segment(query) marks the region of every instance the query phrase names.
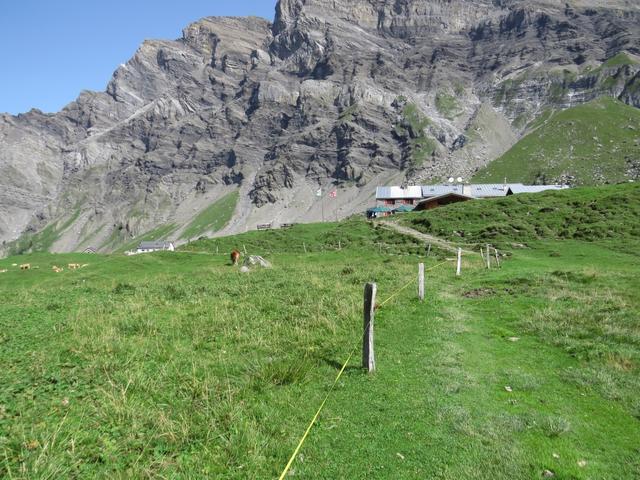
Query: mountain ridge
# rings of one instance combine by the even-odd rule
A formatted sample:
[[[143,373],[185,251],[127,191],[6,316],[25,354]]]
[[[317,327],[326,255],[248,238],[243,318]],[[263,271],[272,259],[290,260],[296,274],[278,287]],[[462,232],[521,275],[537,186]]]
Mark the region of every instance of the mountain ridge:
[[[256,17],[208,17],[188,25],[178,41],[146,40],[130,60],[117,69],[104,92],[84,92],[56,115],[34,111],[16,116],[0,115],[0,238],[7,251],[20,236],[22,248],[30,249],[28,240],[51,226],[61,227],[73,220],[47,247],[57,252],[93,247],[105,250],[167,225],[177,225],[170,235],[177,239],[198,214],[232,191],[241,193],[231,222],[218,232],[202,231],[201,235],[236,233],[261,223],[321,220],[322,208],[315,190],[339,189],[338,202],[323,200],[328,213],[342,217],[363,210],[378,183],[433,182],[452,174],[469,176],[511,148],[525,132],[525,126],[551,106],[565,109],[605,95],[640,107],[640,67],[634,60],[640,53],[640,9],[627,1],[608,2],[606,7],[591,1],[558,3],[547,1],[454,2],[405,0],[379,1],[280,0],[273,23]]]

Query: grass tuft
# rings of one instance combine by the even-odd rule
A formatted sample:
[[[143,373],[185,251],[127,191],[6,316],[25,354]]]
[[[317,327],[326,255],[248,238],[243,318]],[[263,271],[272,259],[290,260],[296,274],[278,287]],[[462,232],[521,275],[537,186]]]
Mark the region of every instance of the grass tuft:
[[[550,438],[556,438],[568,434],[571,430],[571,426],[569,422],[565,419],[561,417],[555,417],[546,417],[541,421],[540,426],[544,434],[545,435]]]

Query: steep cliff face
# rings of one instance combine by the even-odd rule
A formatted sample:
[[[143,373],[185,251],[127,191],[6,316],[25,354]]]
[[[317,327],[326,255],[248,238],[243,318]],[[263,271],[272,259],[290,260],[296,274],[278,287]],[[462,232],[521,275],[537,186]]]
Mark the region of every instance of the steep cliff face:
[[[0,239],[8,249],[50,248],[61,252],[92,246],[108,251],[154,229],[179,240],[193,218],[232,190],[241,192],[233,219],[220,234],[241,231],[258,223],[321,220],[321,208],[315,193],[319,188],[339,188],[339,201],[325,206],[340,217],[363,210],[377,184],[383,182],[426,182],[452,175],[468,176],[508,150],[526,132],[526,125],[549,108],[565,108],[603,96],[616,97],[631,105],[640,106],[640,10],[635,2],[582,0],[570,2],[507,0],[280,0],[273,24],[258,18],[207,18],[188,26],[178,41],[146,41],[130,61],[118,68],[104,93],[83,92],[75,102],[53,116],[37,112],[0,118]]]

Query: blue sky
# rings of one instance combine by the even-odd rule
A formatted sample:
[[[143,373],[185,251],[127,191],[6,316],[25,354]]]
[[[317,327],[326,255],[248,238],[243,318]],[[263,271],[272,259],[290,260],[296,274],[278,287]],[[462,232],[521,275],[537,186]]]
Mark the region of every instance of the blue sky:
[[[104,90],[114,70],[131,57],[143,40],[151,38],[168,39],[180,38],[183,27],[204,16],[237,16],[256,15],[273,20],[276,0],[111,0],[107,2],[97,2],[90,0],[6,0],[0,7],[0,112],[18,113],[38,108],[46,112],[55,112],[77,97],[81,89]]]

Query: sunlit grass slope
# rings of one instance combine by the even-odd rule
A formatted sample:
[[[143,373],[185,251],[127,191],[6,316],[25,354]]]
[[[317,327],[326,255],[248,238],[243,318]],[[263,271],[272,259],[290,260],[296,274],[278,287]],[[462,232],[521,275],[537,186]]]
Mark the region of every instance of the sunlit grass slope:
[[[483,270],[479,255],[465,257],[462,277],[456,278],[451,261],[437,267],[444,258],[424,258],[424,246],[358,219],[338,224],[298,226],[291,229],[192,243],[187,251],[136,256],[32,255],[0,260],[0,347],[0,477],[11,479],[52,478],[277,478],[352,348],[357,351],[292,467],[293,478],[334,479],[529,479],[551,474],[565,479],[639,478],[640,392],[640,286],[638,249],[626,248],[637,236],[632,224],[615,235],[546,240],[542,233],[526,233],[528,249],[515,249],[501,269]],[[371,280],[378,283],[380,304],[416,277],[418,262],[428,264],[426,302],[416,300],[416,285],[410,285],[376,312],[377,373],[368,376],[359,367],[363,285]],[[529,200],[515,197],[502,207],[506,218],[522,207],[539,219],[533,204],[545,207],[608,205],[602,221],[627,220],[630,214],[611,189],[577,191]],[[437,211],[443,230],[447,210],[454,230],[481,231],[477,202]],[[231,247],[266,256],[274,266],[244,274],[228,264]],[[514,228],[500,233],[501,242],[522,241]],[[68,271],[67,263],[88,264],[79,271]],[[12,264],[30,263],[33,269],[24,272]],[[452,232],[449,237],[461,243],[470,240]],[[630,187],[622,192],[629,199],[638,193]],[[66,267],[60,275],[50,270],[53,265]]]
[[[620,182],[630,180],[639,180],[640,170],[640,110],[608,97],[604,97],[594,101],[562,111],[544,114],[540,121],[535,123],[532,131],[500,158],[494,161],[475,175],[473,181],[477,183],[502,183],[506,177],[508,182],[520,182],[528,184],[552,183],[564,179],[574,184],[585,185]]]
[[[466,202],[426,212],[412,213],[402,217],[401,221],[422,232],[467,243],[479,243],[490,242],[505,245],[515,242],[526,242],[536,240],[571,239],[590,241],[607,241],[619,247],[639,242],[640,234],[640,184],[622,184],[603,187],[586,187],[562,191],[517,195],[505,198]]]

